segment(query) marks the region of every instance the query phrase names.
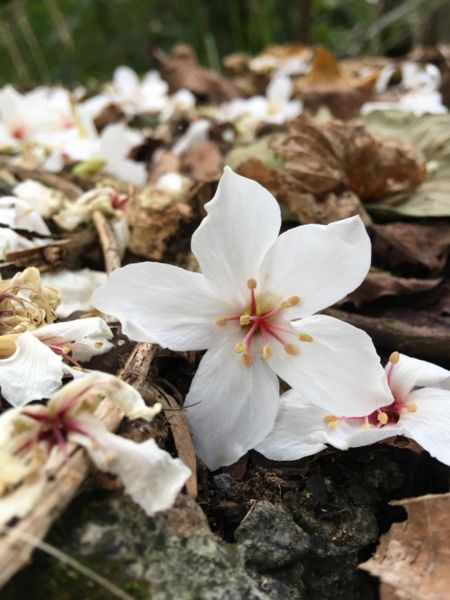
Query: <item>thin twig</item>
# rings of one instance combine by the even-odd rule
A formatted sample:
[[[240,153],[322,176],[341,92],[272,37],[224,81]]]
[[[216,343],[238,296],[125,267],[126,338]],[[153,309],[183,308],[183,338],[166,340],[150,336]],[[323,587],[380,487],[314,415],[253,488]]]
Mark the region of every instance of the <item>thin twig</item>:
[[[97,231],[102,249],[105,265],[105,269],[108,274],[121,266],[120,252],[116,236],[108,220],[101,211],[96,210],[92,214],[92,220]]]
[[[189,428],[185,419],[184,412],[174,397],[169,394],[159,386],[153,385],[142,392],[146,400],[148,398],[155,402],[159,402],[162,406],[169,425],[171,429],[177,451],[179,456],[184,463],[190,468],[192,475],[186,483],[186,489],[189,495],[195,498],[197,495],[197,468],[196,455],[193,446],[191,434]]]

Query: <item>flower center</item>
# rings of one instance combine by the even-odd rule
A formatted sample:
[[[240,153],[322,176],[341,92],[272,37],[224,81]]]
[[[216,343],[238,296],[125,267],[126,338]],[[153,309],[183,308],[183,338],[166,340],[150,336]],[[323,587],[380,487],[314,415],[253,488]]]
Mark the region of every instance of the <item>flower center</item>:
[[[399,421],[402,411],[417,412],[417,405],[412,402],[409,403],[398,401],[395,397],[391,384],[393,373],[395,366],[399,362],[400,356],[398,352],[393,352],[389,359],[389,366],[387,376],[387,381],[395,399],[391,404],[381,407],[364,417],[337,417],[333,415],[326,415],[325,420],[331,429],[336,428],[339,422],[343,420],[352,423],[359,421],[363,428],[368,428],[373,427],[380,428],[389,425],[395,424]]]
[[[269,343],[274,341],[282,345],[285,352],[291,355],[298,355],[301,351],[296,344],[286,341],[286,336],[293,336],[297,339],[304,342],[313,342],[313,337],[305,333],[298,334],[281,323],[280,318],[284,310],[297,305],[300,301],[300,297],[295,295],[279,303],[274,303],[267,295],[256,296],[257,281],[252,278],[247,281],[250,296],[250,300],[242,315],[222,316],[215,320],[217,326],[224,326],[233,321],[238,321],[243,331],[243,339],[235,345],[235,352],[242,354],[244,365],[251,366],[253,359],[251,348],[256,335],[260,335],[263,341],[262,356],[266,360],[271,358],[272,352]]]
[[[11,136],[18,140],[23,140],[27,137],[27,132],[25,126],[21,125],[15,125],[11,130]]]
[[[37,427],[31,431],[29,435],[24,439],[14,454],[19,454],[29,449],[37,444],[42,443],[46,445],[48,454],[56,445],[67,459],[68,453],[68,435],[70,432],[79,433],[85,433],[81,423],[69,414],[67,410],[53,412],[44,407],[41,411],[22,411],[22,415],[30,418],[37,423]]]

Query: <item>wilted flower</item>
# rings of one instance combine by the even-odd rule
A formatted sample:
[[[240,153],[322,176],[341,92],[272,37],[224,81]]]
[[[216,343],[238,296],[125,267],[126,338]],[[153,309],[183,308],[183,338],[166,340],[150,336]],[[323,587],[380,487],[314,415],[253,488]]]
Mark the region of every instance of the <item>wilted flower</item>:
[[[59,191],[48,187],[37,181],[28,179],[21,182],[13,188],[13,193],[19,198],[25,201],[44,218],[49,218],[61,208],[65,199],[63,194]]]
[[[98,317],[91,317],[47,325],[30,332],[0,336],[0,386],[3,397],[14,406],[21,406],[35,400],[47,398],[61,387],[63,376],[68,375],[75,377],[84,375],[79,363],[89,361],[93,356],[107,353],[113,346],[108,340],[112,338],[112,332],[104,320]]]
[[[20,333],[33,330],[43,325],[51,323],[56,319],[55,310],[60,300],[60,294],[58,290],[48,286],[42,285],[39,270],[31,266],[8,280],[0,280],[0,335],[12,333]]]
[[[305,225],[289,230],[277,239],[281,223],[280,208],[271,194],[254,181],[237,175],[227,167],[212,201],[205,206],[208,214],[192,237],[192,249],[204,274],[189,272],[173,266],[156,263],[133,264],[113,272],[105,286],[94,293],[93,301],[98,308],[119,318],[125,334],[136,341],[153,341],[177,351],[209,349],[201,362],[186,399],[187,415],[198,453],[210,468],[231,463],[264,439],[273,426],[279,405],[278,375],[292,386],[303,390],[307,398],[328,410],[363,414],[366,405],[360,402],[363,394],[373,411],[385,402],[383,372],[370,338],[362,331],[330,317],[312,315],[339,300],[361,283],[370,266],[370,240],[358,216],[328,225]]]
[[[54,216],[54,221],[62,228],[71,232],[82,223],[90,222],[93,211],[99,211],[109,218],[116,237],[120,252],[123,255],[128,244],[129,238],[129,230],[124,211],[130,196],[110,186],[105,186],[93,189],[83,194],[74,202],[68,202],[60,212]]]
[[[2,461],[0,480],[0,525],[5,525],[12,517],[23,517],[38,499],[46,480],[61,463],[66,460],[76,445],[82,445],[98,468],[121,476],[126,490],[139,505],[149,514],[169,508],[190,474],[189,469],[178,459],[174,459],[151,440],[138,444],[110,433],[94,413],[102,400],[106,399],[121,409],[127,417],[151,420],[161,406],[147,407],[139,394],[132,387],[115,377],[101,373],[93,373],[83,379],[70,383],[49,400],[47,406],[37,405],[8,410],[0,416],[0,457]]]
[[[386,367],[386,376],[390,391],[386,396],[386,404],[372,412],[368,406],[366,416],[337,416],[307,402],[302,394],[294,390],[287,391],[281,398],[281,407],[274,429],[264,441],[256,449],[270,459],[279,460],[294,460],[311,455],[323,449],[329,444],[343,450],[370,444],[397,435],[403,435],[416,441],[433,456],[450,466],[450,450],[448,434],[450,427],[450,372],[431,363],[406,356],[394,352]],[[365,397],[361,396],[361,404],[365,404]]]

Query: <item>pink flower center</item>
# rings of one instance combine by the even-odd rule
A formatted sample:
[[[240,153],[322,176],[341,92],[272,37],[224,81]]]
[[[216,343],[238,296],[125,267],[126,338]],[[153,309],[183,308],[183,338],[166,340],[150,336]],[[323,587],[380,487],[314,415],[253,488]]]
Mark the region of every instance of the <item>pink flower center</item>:
[[[286,341],[287,336],[293,336],[297,339],[304,342],[313,342],[313,337],[305,333],[299,334],[280,321],[283,311],[300,303],[300,297],[295,295],[277,304],[265,302],[263,297],[257,297],[256,293],[257,281],[252,278],[247,281],[250,297],[249,303],[242,315],[222,316],[215,321],[218,326],[224,326],[233,321],[238,321],[243,331],[243,339],[235,345],[235,351],[242,354],[244,363],[249,367],[252,363],[253,359],[251,351],[254,340],[257,335],[261,336],[263,341],[262,356],[266,360],[271,358],[272,352],[269,343],[274,341],[282,345],[285,352],[291,355],[296,355],[300,353],[300,349],[296,344]]]
[[[27,131],[24,125],[17,125],[12,127],[11,132],[12,137],[13,137],[18,140],[24,140],[27,136]]]
[[[386,425],[392,425],[397,423],[401,416],[401,412],[405,410],[409,412],[417,412],[417,405],[413,403],[402,402],[396,399],[391,385],[394,368],[398,363],[400,356],[398,352],[393,352],[389,359],[389,366],[387,376],[387,381],[395,400],[391,404],[381,407],[364,417],[336,417],[333,415],[328,415],[325,419],[330,428],[335,428],[339,421],[343,420],[351,422],[359,421],[364,428],[368,428],[373,427],[380,428]]]

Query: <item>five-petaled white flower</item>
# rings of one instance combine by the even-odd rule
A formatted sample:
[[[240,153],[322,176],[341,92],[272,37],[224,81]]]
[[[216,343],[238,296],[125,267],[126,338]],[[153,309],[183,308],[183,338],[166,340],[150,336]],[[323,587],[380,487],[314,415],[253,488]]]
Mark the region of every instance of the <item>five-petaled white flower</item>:
[[[92,460],[99,469],[120,475],[127,493],[149,514],[169,508],[190,475],[190,470],[178,459],[174,459],[151,439],[139,444],[109,432],[95,413],[103,399],[114,405],[130,418],[142,418],[151,420],[161,406],[147,407],[138,392],[129,385],[115,377],[104,373],[94,372],[85,378],[68,384],[48,401],[47,406],[35,405],[7,410],[0,417],[0,456],[2,463],[0,478],[0,527],[13,518],[25,516],[42,495],[45,483],[52,475],[54,470],[66,460],[77,445],[83,446]]]
[[[275,460],[294,460],[311,455],[323,449],[329,444],[342,450],[370,444],[397,435],[403,435],[416,441],[433,456],[450,466],[450,450],[448,440],[450,425],[450,372],[431,363],[394,352],[386,367],[386,377],[391,392],[386,397],[386,405],[374,411],[368,405],[366,417],[336,416],[306,402],[304,396],[295,390],[288,391],[281,397],[281,407],[274,429],[256,449],[269,458]],[[366,403],[363,396],[362,403]]]
[[[370,266],[370,242],[361,219],[355,217],[327,225],[304,225],[287,231],[277,239],[281,223],[280,208],[273,196],[255,181],[239,176],[227,167],[214,197],[206,206],[207,216],[192,237],[192,249],[204,274],[185,271],[177,267],[158,263],[132,264],[113,272],[106,284],[94,293],[93,302],[97,308],[118,317],[127,336],[138,341],[153,341],[177,351],[208,349],[201,362],[186,399],[187,415],[198,454],[211,470],[233,462],[264,439],[273,427],[279,404],[278,375],[290,385],[301,390],[310,401],[332,412],[363,414],[367,402],[373,410],[385,403],[384,374],[370,338],[362,331],[328,316],[310,316],[345,296],[362,282]]]

